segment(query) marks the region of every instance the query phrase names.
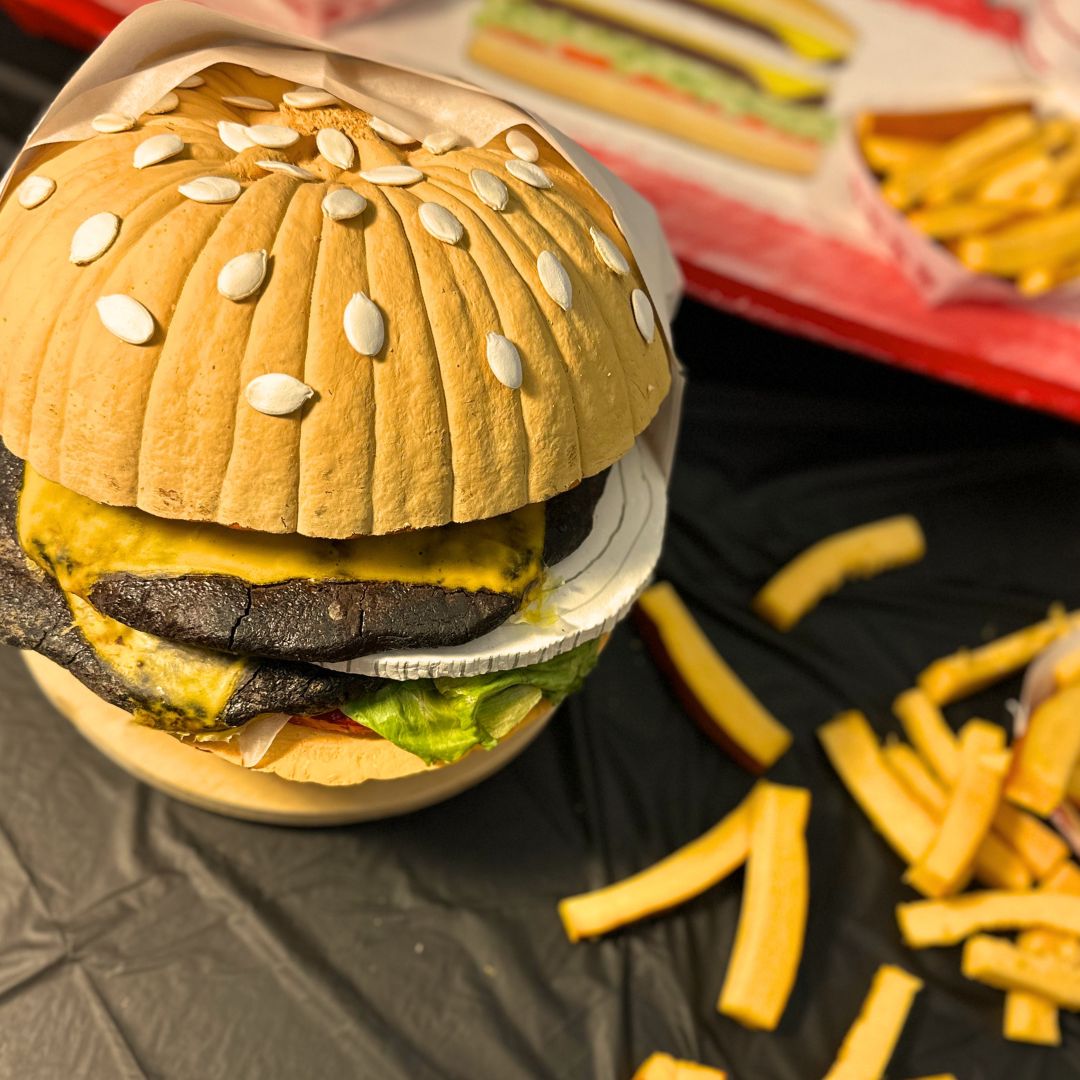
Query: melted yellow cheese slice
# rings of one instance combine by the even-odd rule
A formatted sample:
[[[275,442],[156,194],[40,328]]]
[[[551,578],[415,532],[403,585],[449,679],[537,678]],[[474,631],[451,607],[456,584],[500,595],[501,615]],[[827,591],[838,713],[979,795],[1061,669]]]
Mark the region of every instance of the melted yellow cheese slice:
[[[68,594],[67,599],[76,625],[100,658],[132,692],[142,698],[145,704],[135,715],[136,720],[164,730],[195,732],[222,728],[220,716],[248,666],[246,661],[206,649],[174,643],[128,627],[103,615],[77,595]]]
[[[85,596],[96,580],[109,573],[128,573],[143,577],[224,574],[258,585],[297,579],[324,581],[391,581],[521,596],[541,577],[545,522],[545,504],[533,504],[491,519],[387,535],[327,541],[293,534],[271,534],[231,529],[221,525],[160,518],[135,508],[102,505],[44,478],[27,465],[18,511],[18,534],[22,549],[55,576],[65,591]]]

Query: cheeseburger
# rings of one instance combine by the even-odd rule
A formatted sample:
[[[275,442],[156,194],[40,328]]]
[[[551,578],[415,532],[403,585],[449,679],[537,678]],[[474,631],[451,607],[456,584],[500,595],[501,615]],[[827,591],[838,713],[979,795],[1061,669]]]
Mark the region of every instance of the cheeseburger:
[[[378,678],[357,661],[389,651],[427,656],[477,640],[508,623],[558,618],[544,606],[562,563],[587,540],[612,467],[629,453],[668,393],[672,360],[640,272],[606,201],[531,126],[507,130],[483,147],[468,146],[449,129],[416,137],[323,91],[222,63],[190,76],[142,115],[98,114],[85,138],[38,147],[12,179],[0,209],[0,432],[0,631],[4,642],[47,658],[45,682],[71,683],[192,747],[295,780],[347,785],[445,766],[490,748],[573,693],[596,662],[601,638],[571,640],[537,663],[460,677]]]

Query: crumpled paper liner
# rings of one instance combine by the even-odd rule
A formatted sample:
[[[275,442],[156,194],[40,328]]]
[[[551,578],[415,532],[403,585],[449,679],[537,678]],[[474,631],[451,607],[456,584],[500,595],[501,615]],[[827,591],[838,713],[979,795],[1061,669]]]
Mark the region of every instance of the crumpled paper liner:
[[[139,115],[185,78],[215,63],[237,63],[329,92],[420,137],[450,128],[468,145],[483,145],[512,126],[528,124],[560,151],[610,206],[634,254],[656,308],[658,327],[670,344],[670,324],[681,293],[681,275],[651,206],[566,136],[523,109],[460,81],[379,62],[378,57],[355,58],[301,36],[258,26],[179,0],[166,0],[140,9],[120,24],[56,96],[0,185],[1,196],[12,176],[30,168],[37,146],[92,136],[91,118],[107,110]],[[440,675],[460,676],[513,668],[548,658],[601,635],[623,617],[651,575],[660,552],[666,508],[666,485],[673,461],[684,379],[675,363],[670,394],[637,446],[615,468],[596,516],[597,528],[578,554],[558,567],[565,584],[547,602],[548,626],[516,621],[479,640],[485,644],[428,654],[380,654],[351,662],[351,668],[396,679]],[[589,573],[579,578],[580,560],[591,560]]]

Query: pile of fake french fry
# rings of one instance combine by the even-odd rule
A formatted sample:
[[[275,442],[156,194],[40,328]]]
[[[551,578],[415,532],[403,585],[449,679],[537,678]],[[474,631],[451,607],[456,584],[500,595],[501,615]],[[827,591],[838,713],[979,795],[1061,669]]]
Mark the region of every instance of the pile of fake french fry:
[[[942,709],[1022,669],[1049,645],[1080,626],[1080,614],[1053,609],[1046,620],[995,641],[936,660],[893,705],[906,739],[879,740],[862,712],[845,712],[818,729],[820,743],[842,782],[880,835],[908,866],[903,880],[924,897],[896,909],[901,938],[912,949],[965,942],[961,969],[968,978],[1005,991],[1003,1034],[1010,1040],[1046,1045],[1060,1044],[1058,1009],[1080,1010],[1080,871],[1062,837],[1042,820],[1068,798],[1080,799],[1080,648],[1064,653],[1054,664],[1054,690],[1032,713],[1024,737],[1010,748],[1003,727],[974,718],[954,733]],[[561,901],[558,911],[571,942],[598,936],[686,901],[747,866],[743,900],[733,949],[717,1009],[750,1028],[776,1029],[798,974],[809,901],[809,868],[805,832],[810,809],[810,791],[760,780],[744,801],[704,835],[628,879]],[[643,594],[635,614],[646,642],[694,719],[741,763],[760,774],[786,752],[793,738],[718,654],[671,586],[662,582]],[[777,629],[788,630],[843,582],[920,560],[926,547],[917,521],[904,515],[849,530],[815,544],[775,575],[755,597],[753,608]],[[900,968],[883,964],[825,1080],[872,1080],[883,1076],[922,981]],[[634,1080],[724,1078],[724,1073],[658,1052],[644,1062]],[[1015,942],[987,930],[1016,930]],[[966,893],[971,881],[985,888]]]
[[[864,158],[880,179],[882,196],[919,231],[947,247],[969,270],[1008,279],[1026,296],[1040,295],[1080,276],[1080,121],[1057,116],[1041,118],[1024,102],[987,108],[924,114],[863,114],[857,121],[857,135]]]

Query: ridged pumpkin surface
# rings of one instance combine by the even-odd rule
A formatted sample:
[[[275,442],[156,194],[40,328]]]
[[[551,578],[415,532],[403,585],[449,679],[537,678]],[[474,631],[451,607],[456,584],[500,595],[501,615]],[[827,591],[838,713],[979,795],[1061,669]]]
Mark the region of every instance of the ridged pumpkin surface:
[[[3,439],[45,476],[102,503],[136,506],[161,516],[334,538],[485,518],[551,497],[618,460],[654,416],[670,385],[669,356],[637,268],[607,206],[580,174],[531,129],[521,129],[540,153],[534,165],[512,154],[503,135],[487,146],[434,153],[415,142],[401,146],[373,130],[368,114],[343,104],[310,109],[282,103],[293,84],[231,65],[204,70],[201,86],[175,90],[180,104],[167,113],[141,116],[133,128],[41,150],[28,172],[14,179],[0,211],[0,349]],[[116,295],[134,298],[154,322],[149,340],[135,345],[117,335],[128,326],[96,303]],[[301,136],[289,147],[229,149],[218,123],[275,126],[248,132],[274,142],[287,126]],[[251,381],[269,373],[301,395],[291,412],[269,416]],[[248,252],[257,271],[260,251],[266,253],[265,271],[252,295],[241,299],[222,267]],[[199,202],[179,190],[202,177],[234,178],[241,193],[226,203]],[[343,132],[356,150],[352,168],[332,164],[316,145],[320,128]],[[167,159],[136,169],[135,152],[149,137],[178,135],[184,148]],[[358,216],[336,221],[323,210],[324,198],[344,187],[368,200]],[[407,164],[423,176],[400,187],[362,173]],[[482,169],[506,186],[506,206],[495,210],[476,193],[493,186],[473,173]],[[114,240],[102,251],[110,229],[75,232],[87,219],[108,212],[120,220]],[[260,111],[222,101],[237,94],[267,99],[275,111]],[[302,178],[258,163],[291,162],[307,172]],[[35,194],[40,176],[56,183],[40,203]],[[373,356],[363,352],[381,329],[384,340]],[[520,360],[520,386],[514,387],[514,355]],[[347,333],[346,309],[360,318]],[[512,135],[519,154],[533,152]]]

